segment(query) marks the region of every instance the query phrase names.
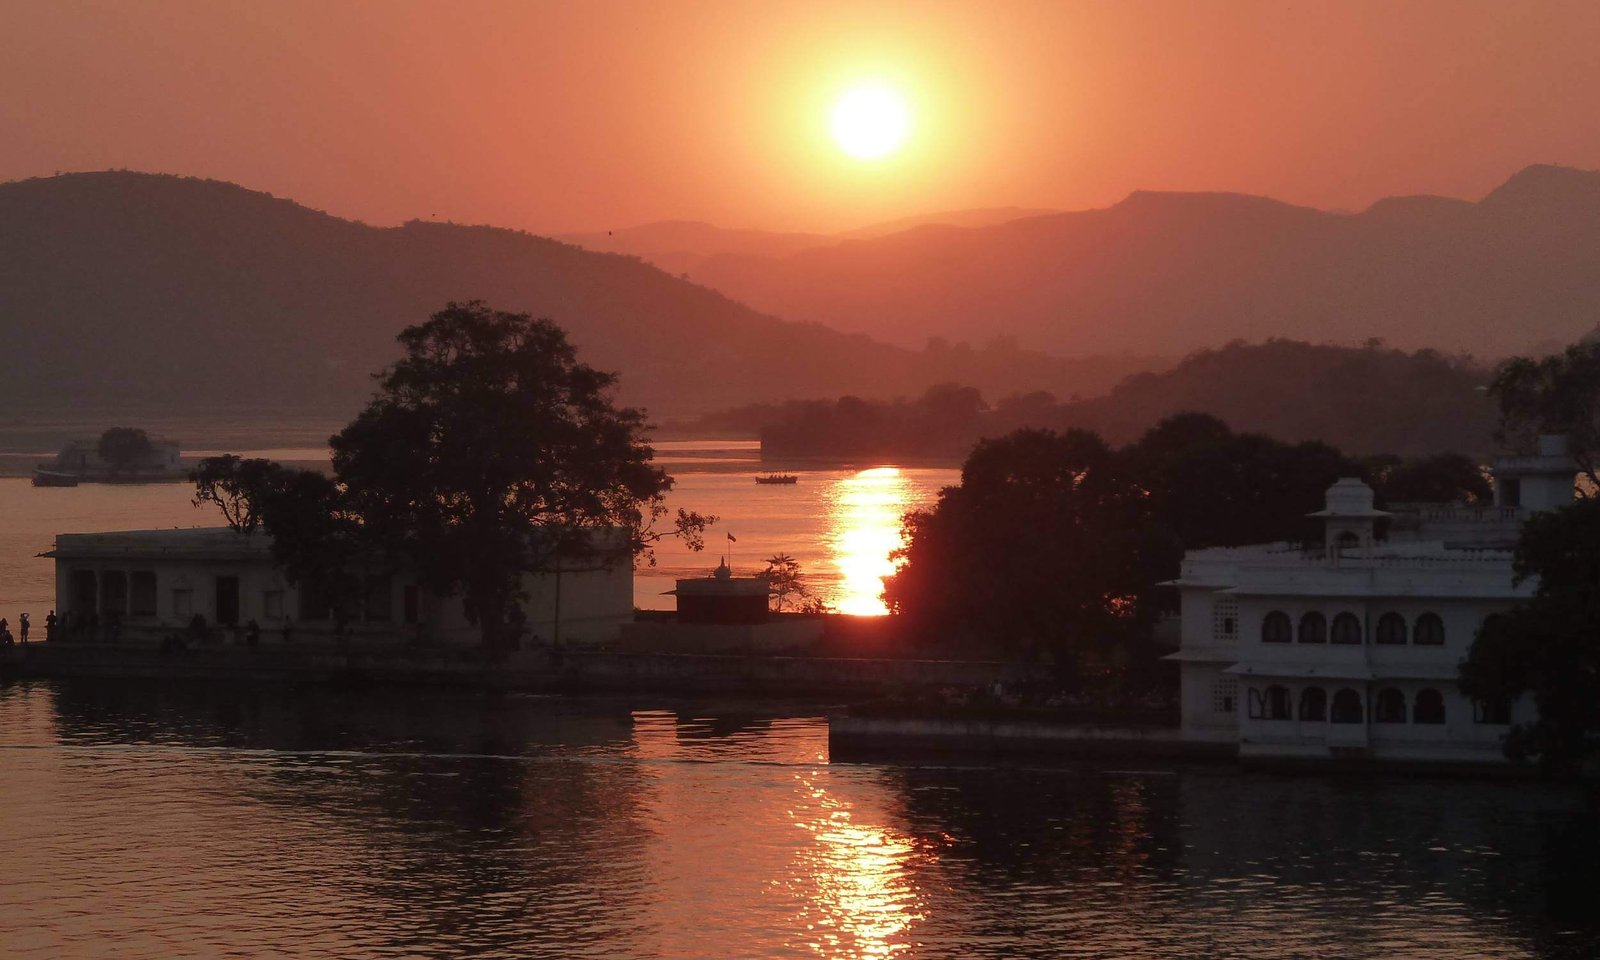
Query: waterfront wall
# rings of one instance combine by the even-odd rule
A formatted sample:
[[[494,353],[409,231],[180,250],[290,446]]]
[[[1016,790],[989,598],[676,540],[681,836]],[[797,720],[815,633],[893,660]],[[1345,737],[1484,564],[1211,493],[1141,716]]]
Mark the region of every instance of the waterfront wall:
[[[830,754],[836,758],[867,757],[879,752],[902,754],[910,752],[1046,755],[1093,758],[1233,759],[1237,756],[1235,745],[1185,742],[1176,726],[1148,727],[1066,723],[1026,720],[861,716],[830,717]]]
[[[995,662],[567,651],[559,654],[544,650],[521,652],[490,661],[476,651],[405,648],[342,648],[331,645],[288,647],[204,646],[166,653],[147,647],[92,644],[37,643],[0,654],[0,675],[19,677],[176,677],[300,681],[360,681],[410,683],[451,683],[489,688],[546,691],[643,691],[692,694],[706,693],[817,694],[868,696],[952,687],[968,688],[1035,679],[1035,669]]]

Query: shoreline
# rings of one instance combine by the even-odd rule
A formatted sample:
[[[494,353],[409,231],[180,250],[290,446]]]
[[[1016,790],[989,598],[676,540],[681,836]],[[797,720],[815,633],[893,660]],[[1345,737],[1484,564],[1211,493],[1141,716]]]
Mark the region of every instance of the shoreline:
[[[86,678],[133,681],[172,680],[373,687],[403,690],[420,686],[557,695],[646,695],[670,697],[824,698],[841,702],[828,712],[830,761],[849,763],[887,760],[1076,762],[1141,761],[1205,765],[1284,775],[1337,773],[1364,776],[1410,776],[1479,779],[1532,779],[1536,770],[1507,763],[1453,763],[1360,758],[1275,760],[1240,756],[1237,743],[1185,741],[1177,726],[1109,714],[1104,718],[1053,719],[1028,711],[939,716],[934,710],[881,710],[882,697],[920,688],[985,687],[997,681],[1026,680],[1026,669],[998,662],[658,653],[537,649],[489,659],[474,649],[340,647],[333,644],[258,647],[212,646],[165,652],[149,646],[37,642],[0,651],[0,682]]]

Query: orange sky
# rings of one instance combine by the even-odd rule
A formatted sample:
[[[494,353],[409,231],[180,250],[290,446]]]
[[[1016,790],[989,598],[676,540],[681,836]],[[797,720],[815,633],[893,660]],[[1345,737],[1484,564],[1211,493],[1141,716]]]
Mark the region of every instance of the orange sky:
[[[1076,208],[1108,204],[1136,188],[1245,191],[1323,207],[1358,208],[1385,194],[1428,192],[1476,198],[1531,161],[1600,166],[1600,2],[1308,2],[892,3],[759,0],[736,2],[216,2],[0,0],[0,180],[114,166],[230,179],[339,214],[384,224],[428,216],[549,231],[615,228],[663,218],[703,219],[731,226],[832,230],[919,212],[1000,205]],[[913,103],[914,130],[902,154],[874,165],[845,159],[826,138],[828,104],[851,79],[896,83]]]

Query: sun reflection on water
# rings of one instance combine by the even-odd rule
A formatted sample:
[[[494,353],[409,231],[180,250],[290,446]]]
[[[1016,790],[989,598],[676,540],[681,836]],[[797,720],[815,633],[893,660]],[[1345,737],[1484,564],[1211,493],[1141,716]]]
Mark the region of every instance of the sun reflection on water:
[[[898,467],[880,467],[860,471],[837,481],[830,495],[830,529],[829,544],[832,562],[841,575],[834,606],[840,613],[870,616],[885,615],[888,611],[882,599],[883,579],[896,569],[888,554],[901,546],[901,517],[910,506],[911,485]]]
[[[914,924],[924,919],[911,870],[919,855],[912,838],[859,821],[850,803],[832,795],[824,788],[797,776],[808,799],[791,812],[797,826],[811,837],[801,856],[797,878],[810,891],[798,925],[811,952],[829,958],[880,958],[896,956],[910,950],[914,943],[905,936]]]

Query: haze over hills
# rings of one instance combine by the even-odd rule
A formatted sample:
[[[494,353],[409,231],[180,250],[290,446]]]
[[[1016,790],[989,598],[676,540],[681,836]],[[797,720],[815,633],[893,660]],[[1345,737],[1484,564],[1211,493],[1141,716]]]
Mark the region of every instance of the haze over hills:
[[[710,258],[731,257],[781,258],[808,249],[834,245],[848,240],[881,237],[930,224],[972,227],[988,226],[1052,211],[1015,207],[940,212],[895,219],[833,234],[732,229],[698,221],[670,220],[611,231],[563,235],[556,238],[590,250],[636,256],[675,274],[692,273]]]
[[[1497,448],[1493,435],[1498,408],[1484,390],[1493,370],[1466,357],[1448,357],[1430,349],[1406,353],[1377,343],[1351,348],[1271,339],[1261,344],[1236,343],[1192,354],[1171,369],[1130,375],[1107,395],[1063,403],[1043,394],[1014,396],[986,404],[979,391],[946,383],[903,403],[869,403],[857,398],[830,398],[741,407],[708,415],[701,424],[710,431],[761,435],[764,455],[773,458],[835,458],[860,461],[914,457],[963,458],[979,437],[997,437],[1020,428],[1091,429],[1115,445],[1130,444],[1161,421],[1178,413],[1201,412],[1220,418],[1238,431],[1263,434],[1287,442],[1322,440],[1350,453],[1416,456],[1452,451],[1487,459]]]
[[[1404,348],[1432,347],[1493,357],[1569,341],[1592,326],[1600,311],[1600,172],[1532,165],[1477,202],[1429,196],[1385,198],[1358,213],[1326,212],[1249,195],[1137,192],[1110,208],[1025,217],[982,226],[923,225],[904,231],[782,253],[725,252],[705,257],[688,272],[691,278],[774,315],[812,320],[908,345],[932,335],[961,339],[1008,335],[1027,347],[1070,356],[1117,350],[1171,355],[1230,341],[1276,337],[1355,344],[1375,335]]]
[[[589,252],[557,241],[508,230],[416,221],[384,229],[341,219],[229,183],[109,171],[0,184],[0,397],[14,404],[123,403],[204,409],[216,405],[283,404],[352,410],[371,390],[369,375],[395,356],[394,334],[451,300],[482,299],[499,308],[547,316],[566,328],[587,362],[622,372],[622,399],[648,405],[659,419],[742,402],[839,393],[885,396],[917,392],[934,382],[958,378],[1000,393],[1040,388],[1094,395],[1144,363],[1133,359],[1064,361],[1003,346],[974,350],[957,346],[916,352],[809,323],[779,321],[635,259]]]

